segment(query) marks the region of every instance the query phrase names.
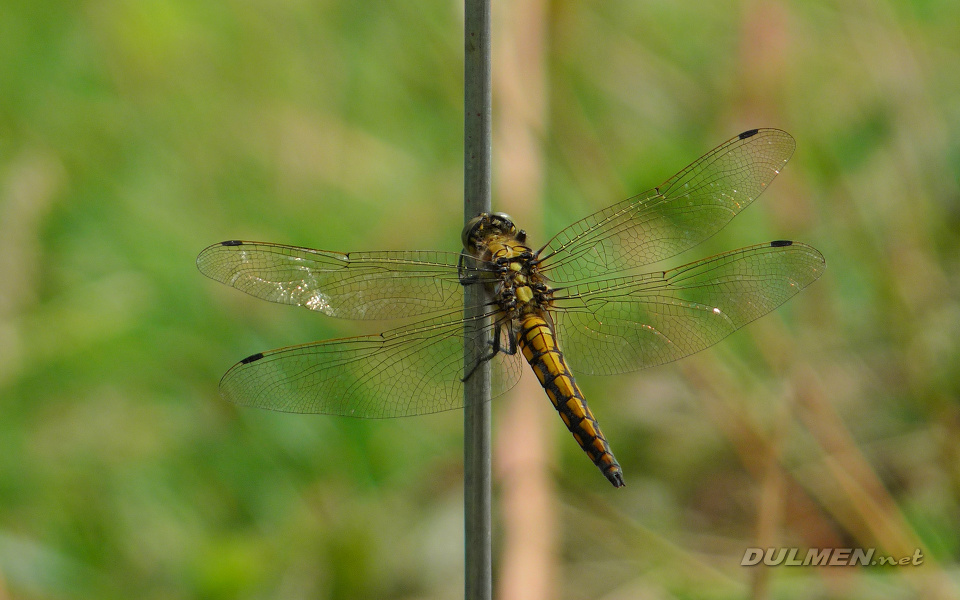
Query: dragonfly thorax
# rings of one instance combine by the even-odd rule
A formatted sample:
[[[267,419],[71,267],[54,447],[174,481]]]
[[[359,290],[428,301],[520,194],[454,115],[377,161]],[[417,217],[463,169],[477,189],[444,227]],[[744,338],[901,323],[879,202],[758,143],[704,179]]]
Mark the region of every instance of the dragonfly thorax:
[[[506,268],[501,271],[499,281],[494,288],[495,301],[502,310],[517,321],[527,314],[536,313],[541,313],[552,304],[552,292],[539,272],[536,264],[528,248],[523,247],[525,252],[517,256],[504,260]]]
[[[485,282],[490,286],[495,301],[502,311],[515,320],[533,312],[540,312],[551,304],[551,292],[539,270],[535,254],[525,243],[526,234],[515,226],[510,217],[502,213],[483,213],[469,222],[464,229],[463,238],[465,249],[477,259],[491,265],[494,277]]]

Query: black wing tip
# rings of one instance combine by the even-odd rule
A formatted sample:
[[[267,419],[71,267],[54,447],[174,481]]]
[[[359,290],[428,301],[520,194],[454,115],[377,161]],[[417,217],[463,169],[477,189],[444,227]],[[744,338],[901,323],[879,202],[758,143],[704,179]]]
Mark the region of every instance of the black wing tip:
[[[196,262],[197,268],[205,275],[214,279],[219,279],[209,272],[210,266],[208,263],[210,259],[210,255],[216,252],[216,249],[222,247],[233,247],[242,245],[246,242],[239,240],[229,240],[218,243],[215,243],[205,248],[198,254]]]
[[[822,265],[826,267],[826,259],[820,251],[813,247],[803,243],[789,240],[776,240],[769,242],[769,247],[777,248],[790,247],[794,246],[799,250],[803,251],[810,255],[817,257]],[[819,278],[820,274],[818,274],[815,278]]]
[[[260,352],[247,357],[241,360],[239,364],[248,364],[259,360],[264,358],[264,353]]]
[[[780,129],[774,128],[754,128],[738,134],[737,139],[744,140],[751,138],[763,132],[767,136],[771,135],[777,137],[782,138],[784,142],[793,145],[795,150],[796,140],[790,133]]]

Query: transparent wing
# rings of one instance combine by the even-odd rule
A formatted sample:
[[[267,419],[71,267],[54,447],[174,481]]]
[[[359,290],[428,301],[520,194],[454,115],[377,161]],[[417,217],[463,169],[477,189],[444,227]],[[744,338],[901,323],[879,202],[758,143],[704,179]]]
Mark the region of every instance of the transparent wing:
[[[558,284],[598,278],[614,272],[655,262],[679,254],[715,234],[764,190],[777,175],[794,152],[795,140],[786,132],[774,128],[747,131],[722,144],[656,188],[602,210],[569,226],[557,234],[540,252],[541,272]]]
[[[553,316],[564,352],[575,372],[600,375],[622,373],[673,361],[711,346],[746,324],[772,311],[820,276],[825,268],[825,259],[815,248],[799,243],[778,241],[737,250],[694,262],[668,271],[582,284],[557,290]]]
[[[463,407],[464,347],[464,322],[461,311],[451,312],[441,317],[395,329],[376,335],[331,340],[289,347],[253,355],[232,367],[220,381],[220,392],[226,399],[237,404],[293,413],[317,413],[369,418],[382,418],[419,415]],[[492,360],[492,397],[498,396],[515,385],[521,374],[520,354],[497,353]],[[485,342],[477,342],[486,353],[492,348]],[[508,329],[500,328],[501,337],[508,335]],[[488,335],[493,326],[484,329]]]
[[[261,242],[228,241],[205,248],[197,258],[198,268],[204,275],[256,297],[274,302],[300,306],[332,316],[354,319],[382,319],[407,317],[462,307],[464,297],[459,275],[472,276],[484,271],[483,263],[465,256],[458,272],[459,253],[419,251],[341,253]]]

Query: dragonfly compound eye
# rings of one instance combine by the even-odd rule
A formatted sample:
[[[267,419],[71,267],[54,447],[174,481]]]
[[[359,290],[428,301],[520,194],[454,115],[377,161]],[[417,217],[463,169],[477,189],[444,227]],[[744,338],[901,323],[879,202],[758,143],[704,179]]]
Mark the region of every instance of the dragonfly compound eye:
[[[501,212],[491,214],[491,221],[494,226],[499,229],[502,233],[510,235],[517,235],[517,229],[512,219],[508,214]]]
[[[461,240],[465,249],[471,251],[477,248],[477,241],[492,234],[501,234],[511,236],[517,236],[517,229],[509,215],[502,213],[482,213],[467,222],[462,232]]]
[[[490,215],[486,213],[481,213],[481,214],[469,220],[465,225],[462,231],[461,238],[463,247],[468,250],[473,246],[472,239],[481,233],[481,228],[484,222],[489,219]]]

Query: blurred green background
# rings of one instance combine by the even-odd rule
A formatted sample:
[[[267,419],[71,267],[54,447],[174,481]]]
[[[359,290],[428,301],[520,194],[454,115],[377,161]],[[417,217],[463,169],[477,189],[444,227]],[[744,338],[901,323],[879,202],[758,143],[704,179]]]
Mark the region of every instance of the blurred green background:
[[[452,598],[462,594],[461,413],[375,422],[238,409],[218,398],[217,380],[237,359],[268,348],[376,330],[249,298],[199,275],[194,258],[208,244],[237,237],[338,250],[457,249],[462,218],[462,8],[457,2],[295,2],[144,0],[77,2],[7,0],[0,4],[0,598]],[[493,202],[542,240],[581,216],[658,184],[715,145],[749,127],[779,126],[798,138],[798,152],[770,190],[719,235],[670,264],[771,239],[798,239],[816,246],[828,259],[826,275],[783,308],[700,355],[633,375],[583,379],[582,385],[623,465],[629,487],[614,491],[574,444],[542,394],[494,402],[498,418],[516,402],[528,403],[544,435],[543,536],[516,535],[513,503],[498,504],[495,550],[500,597],[627,598],[957,598],[960,578],[960,6],[955,0],[867,1],[577,2],[496,2],[497,186],[514,190],[504,172],[532,175],[536,197],[496,194]],[[923,548],[923,567],[865,568],[740,567],[750,546],[863,547],[899,557]],[[546,592],[511,585],[524,542],[546,545],[526,574],[541,572]],[[498,468],[496,499],[510,495],[515,481]],[[525,128],[527,145],[512,143],[514,117]],[[496,465],[517,445],[497,438]]]

